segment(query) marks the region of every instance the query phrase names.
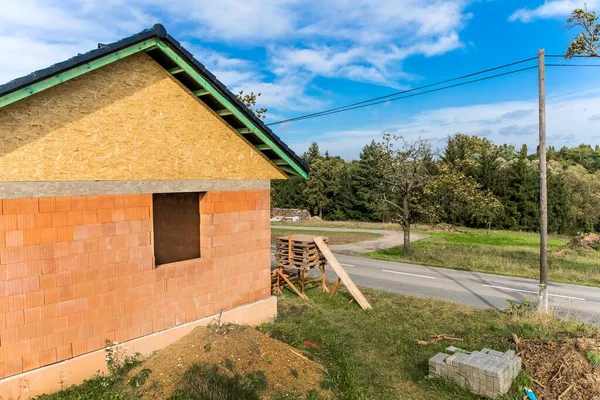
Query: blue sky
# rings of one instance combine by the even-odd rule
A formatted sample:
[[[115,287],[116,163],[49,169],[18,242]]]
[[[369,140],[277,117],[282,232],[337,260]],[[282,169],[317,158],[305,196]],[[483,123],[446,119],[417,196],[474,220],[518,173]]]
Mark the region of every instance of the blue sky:
[[[260,105],[269,108],[269,122],[330,108],[535,56],[539,47],[544,47],[549,54],[562,54],[576,32],[565,29],[566,19],[573,8],[583,5],[584,1],[566,0],[320,0],[188,0],[184,1],[150,0],[59,0],[23,0],[4,4],[0,19],[0,81],[6,81],[94,48],[98,42],[114,41],[160,22],[221,80],[232,89],[261,92]],[[435,146],[441,146],[448,135],[458,132],[477,134],[501,143],[527,144],[533,147],[537,140],[537,71],[526,72],[473,85],[316,119],[275,126],[275,131],[297,152],[303,152],[311,141],[318,141],[323,149],[347,158],[355,158],[364,145],[387,131],[413,138],[430,139]],[[547,75],[549,143],[556,146],[600,142],[600,68],[548,68]],[[600,11],[600,0],[587,0],[588,8]]]

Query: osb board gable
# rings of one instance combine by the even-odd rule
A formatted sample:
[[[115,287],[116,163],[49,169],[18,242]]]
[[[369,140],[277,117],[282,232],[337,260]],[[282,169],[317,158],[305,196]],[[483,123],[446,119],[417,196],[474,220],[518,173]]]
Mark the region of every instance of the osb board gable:
[[[146,180],[235,179],[282,179],[286,176],[145,53],[139,53],[0,109],[0,181]]]

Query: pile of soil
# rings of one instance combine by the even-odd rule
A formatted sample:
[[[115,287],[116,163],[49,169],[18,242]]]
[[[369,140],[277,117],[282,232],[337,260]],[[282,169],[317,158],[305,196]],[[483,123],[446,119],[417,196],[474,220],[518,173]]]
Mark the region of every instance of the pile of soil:
[[[595,250],[600,251],[600,235],[593,233],[582,235],[574,237],[568,242],[567,246],[574,249],[579,248]]]
[[[579,399],[600,400],[600,367],[594,367],[586,358],[586,353],[591,350],[600,351],[600,339],[580,339],[552,340],[545,341],[535,340],[519,340],[517,350],[522,358],[523,366],[530,377],[534,379],[534,390],[538,399],[559,399],[563,400],[572,399]]]
[[[464,232],[453,225],[444,223],[439,223],[441,224],[434,225],[429,228],[428,231],[436,232],[453,233],[460,233]]]
[[[232,377],[236,374],[243,376],[249,373],[263,372],[269,387],[262,393],[262,398],[270,399],[280,395],[290,393],[305,394],[315,390],[325,398],[330,398],[331,394],[320,388],[320,384],[325,378],[324,366],[305,357],[299,350],[265,335],[253,328],[233,325],[220,326],[197,327],[189,334],[155,354],[129,373],[127,379],[135,376],[143,370],[147,369],[151,371],[143,384],[135,390],[144,399],[165,399],[174,394],[180,386],[181,380],[186,370],[195,363],[201,363],[217,366],[221,374]]]

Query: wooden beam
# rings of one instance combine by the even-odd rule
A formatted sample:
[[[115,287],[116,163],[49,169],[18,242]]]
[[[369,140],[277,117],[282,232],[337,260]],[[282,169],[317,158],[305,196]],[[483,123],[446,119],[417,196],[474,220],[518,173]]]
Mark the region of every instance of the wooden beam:
[[[283,159],[287,161],[290,166],[296,170],[299,175],[306,179],[308,178],[308,174],[300,164],[298,163],[279,146],[242,112],[235,107],[227,98],[205,78],[200,74],[163,41],[157,39],[156,46],[159,48],[172,60],[183,69],[201,86],[208,90],[215,99],[226,107],[230,108],[238,119],[258,137],[266,144],[270,145],[275,152]]]
[[[291,168],[287,166],[279,166],[280,169],[289,174],[293,175],[297,175],[297,173]]]
[[[206,95],[210,94],[208,93],[210,92],[204,89],[199,89],[201,90],[197,90],[193,91],[194,95],[198,96],[198,97]]]
[[[268,145],[264,144],[258,144],[254,146],[257,148],[257,149],[262,151],[263,150],[268,150],[271,148]]]
[[[285,160],[281,159],[275,159],[277,160],[273,160],[274,164],[279,165],[288,165],[288,164]]]
[[[354,283],[330,250],[321,237],[315,237],[314,242],[336,273],[341,281],[346,287],[352,296],[359,304],[363,310],[371,309],[372,307],[367,300]]]
[[[237,131],[241,134],[247,134],[252,133],[252,130],[248,128],[238,128]]]
[[[168,72],[173,75],[180,73],[184,71],[184,69],[180,67],[175,67],[168,69]]]
[[[222,110],[217,110],[216,113],[221,116],[224,116],[233,115],[233,112],[227,109],[220,109]]]

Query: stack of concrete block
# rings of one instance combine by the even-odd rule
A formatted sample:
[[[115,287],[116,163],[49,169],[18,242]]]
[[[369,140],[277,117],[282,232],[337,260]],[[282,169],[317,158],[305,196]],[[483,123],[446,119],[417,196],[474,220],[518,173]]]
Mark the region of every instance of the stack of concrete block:
[[[480,351],[468,352],[454,347],[450,347],[445,350],[452,354],[438,353],[429,360],[429,378],[449,379],[478,395],[494,399],[506,394],[509,390],[514,380],[521,370],[521,358],[515,355],[514,351],[510,350],[503,353],[485,348]]]

